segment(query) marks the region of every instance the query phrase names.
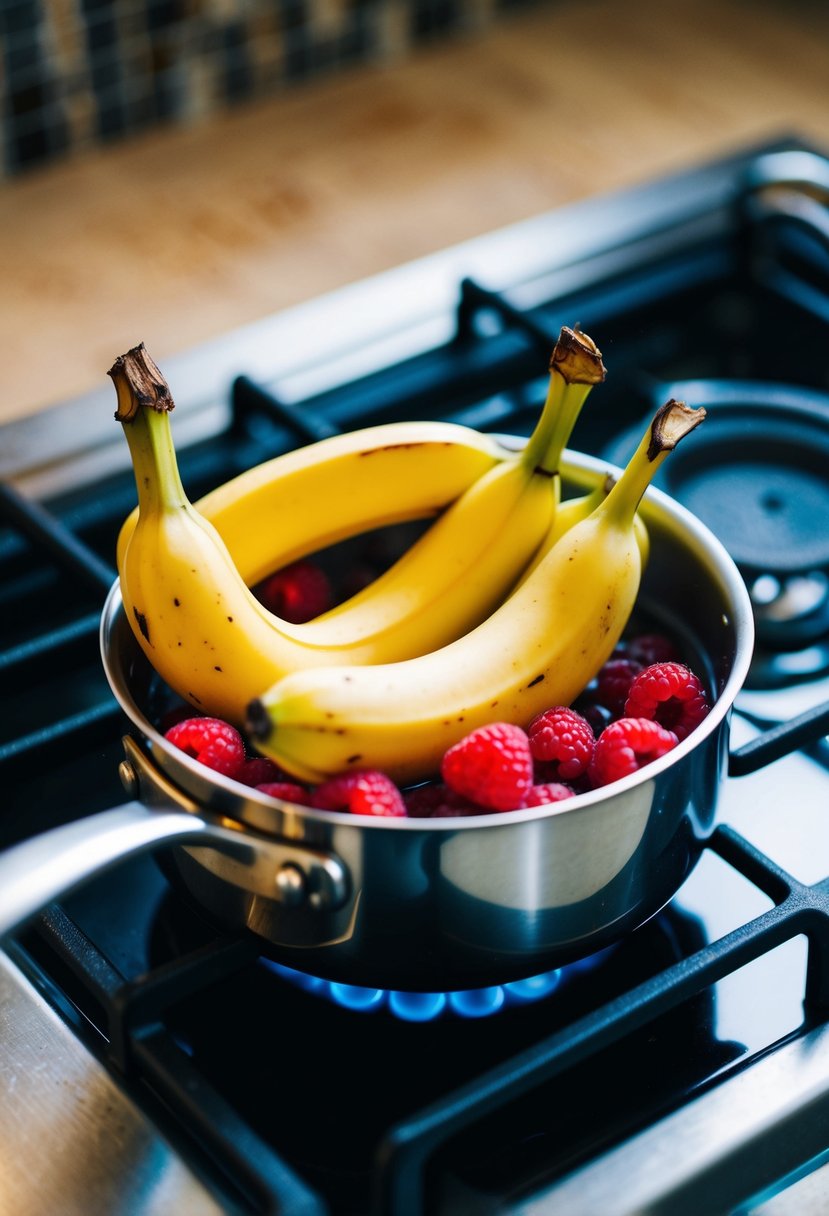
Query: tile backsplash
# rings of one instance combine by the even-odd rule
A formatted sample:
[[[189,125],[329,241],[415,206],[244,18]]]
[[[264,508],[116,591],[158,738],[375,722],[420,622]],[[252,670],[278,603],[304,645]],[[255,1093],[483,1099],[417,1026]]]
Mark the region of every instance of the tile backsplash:
[[[333,72],[358,63],[398,60],[419,43],[442,37],[457,37],[486,27],[516,0],[0,0],[2,126],[0,130],[0,175],[10,176],[92,144],[121,139],[158,124],[192,122],[243,100],[281,91],[313,76]]]

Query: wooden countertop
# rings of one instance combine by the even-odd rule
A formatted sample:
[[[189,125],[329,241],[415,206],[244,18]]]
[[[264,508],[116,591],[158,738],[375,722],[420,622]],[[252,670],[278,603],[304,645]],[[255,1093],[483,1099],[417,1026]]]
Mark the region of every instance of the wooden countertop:
[[[115,355],[144,339],[157,360],[335,287],[579,198],[650,179],[786,133],[829,146],[829,7],[818,2],[711,0],[626,4],[603,0],[562,1],[502,17],[490,32],[435,46],[392,66],[362,68],[240,109],[200,127],[157,131],[130,143],[93,151],[0,186],[0,259],[3,287],[0,339],[4,351],[0,424],[101,384]]]

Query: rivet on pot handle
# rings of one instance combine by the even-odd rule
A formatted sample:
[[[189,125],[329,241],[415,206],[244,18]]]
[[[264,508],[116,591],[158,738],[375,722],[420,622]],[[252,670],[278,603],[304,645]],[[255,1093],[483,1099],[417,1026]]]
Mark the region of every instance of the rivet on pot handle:
[[[298,895],[313,909],[335,910],[345,902],[349,887],[347,872],[336,858],[255,834],[226,820],[218,822],[203,814],[200,808],[154,770],[145,782],[143,778],[150,765],[132,740],[124,739],[127,758],[120,771],[128,792],[146,795],[153,805],[135,799],[115,808],[62,825],[9,848],[0,855],[0,941],[18,929],[50,903],[129,858],[168,844],[195,845],[216,850],[240,866],[252,869],[262,866],[263,854],[274,850],[272,898],[296,904]],[[277,875],[290,865],[297,871],[302,882],[280,883]]]
[[[153,762],[129,735],[122,739],[126,758],[119,770],[128,794],[138,797],[146,805],[168,808],[172,804],[203,819],[220,833],[228,828],[251,843],[251,857],[241,859],[235,849],[222,847],[222,839],[200,836],[197,840],[180,842],[193,846],[212,848],[215,840],[218,852],[230,860],[225,877],[233,877],[247,889],[291,908],[307,907],[317,912],[335,912],[345,905],[351,892],[349,873],[341,860],[332,853],[310,847],[300,842],[262,833],[222,817],[221,822],[214,822],[202,806],[179,788]]]
[[[829,702],[819,704],[790,720],[773,727],[729,754],[728,774],[735,777],[748,775],[806,745],[815,743],[829,732]]]

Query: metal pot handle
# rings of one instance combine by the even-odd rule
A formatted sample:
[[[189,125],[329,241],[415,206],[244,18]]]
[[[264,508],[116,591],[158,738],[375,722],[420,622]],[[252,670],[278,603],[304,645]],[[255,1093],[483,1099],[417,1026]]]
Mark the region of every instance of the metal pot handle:
[[[813,707],[785,723],[778,724],[729,754],[728,776],[738,777],[750,774],[806,745],[815,743],[829,732],[829,701]]]
[[[52,902],[127,859],[171,843],[214,849],[241,867],[246,888],[297,910],[306,907],[311,915],[337,911],[347,903],[352,890],[349,873],[339,857],[298,842],[261,834],[225,818],[219,823],[154,767],[130,736],[123,738],[126,759],[121,763],[121,779],[133,799],[121,805],[50,830],[0,853],[0,941]]]
[[[18,928],[47,905],[124,860],[168,843],[197,843],[216,848],[244,864],[252,864],[254,850],[241,832],[219,826],[186,811],[151,809],[136,800],[45,832],[5,851],[0,857],[0,940]]]

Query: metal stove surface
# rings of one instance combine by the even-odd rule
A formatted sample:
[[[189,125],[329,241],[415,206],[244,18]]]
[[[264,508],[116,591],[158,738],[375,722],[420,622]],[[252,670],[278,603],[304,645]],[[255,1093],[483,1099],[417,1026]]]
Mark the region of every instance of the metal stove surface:
[[[226,937],[184,904],[154,860],[135,860],[52,908],[9,945],[0,970],[0,1124],[7,1153],[0,1169],[0,1207],[17,1213],[312,1212],[732,1213],[771,1215],[821,1189],[820,1157],[829,1144],[829,993],[827,744],[819,739],[794,755],[725,784],[715,839],[666,911],[601,958],[563,977],[543,999],[496,1008],[470,1002],[477,1016],[401,1021],[383,1001],[361,1013],[288,983],[260,961],[250,942]],[[781,385],[808,408],[809,442],[821,445],[829,428],[829,374],[824,355],[829,314],[825,160],[785,140],[655,185],[546,216],[264,323],[182,358],[167,370],[183,421],[183,480],[194,495],[266,455],[328,430],[389,417],[446,416],[492,430],[528,433],[539,392],[538,369],[560,324],[578,321],[600,341],[610,370],[600,406],[581,422],[572,446],[612,460],[666,387],[740,382],[742,408],[751,384]],[[118,802],[121,719],[99,669],[96,620],[113,571],[114,535],[135,494],[111,428],[109,389],[7,430],[0,446],[3,669],[0,845]],[[772,617],[733,726],[733,748],[829,696],[823,556],[767,564],[744,562],[759,614]],[[756,504],[777,519],[799,492],[796,485]],[[817,472],[811,510],[822,511],[826,477]]]

